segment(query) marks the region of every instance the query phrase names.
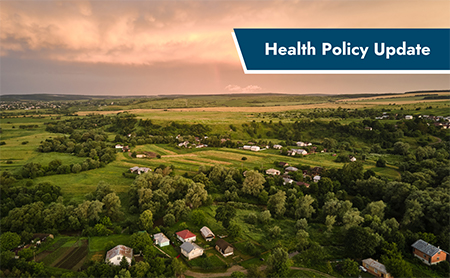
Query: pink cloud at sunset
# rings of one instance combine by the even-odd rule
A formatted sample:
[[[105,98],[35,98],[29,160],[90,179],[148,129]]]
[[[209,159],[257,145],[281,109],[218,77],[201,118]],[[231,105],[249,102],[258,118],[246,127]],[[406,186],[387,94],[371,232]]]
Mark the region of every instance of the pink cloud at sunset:
[[[122,84],[140,84],[130,94],[180,93],[179,89],[188,91],[181,93],[217,93],[233,91],[229,84],[259,84],[237,86],[241,92],[284,92],[291,93],[324,92],[336,93],[361,91],[361,87],[351,87],[344,78],[325,76],[247,76],[243,74],[231,33],[235,28],[450,28],[450,1],[306,1],[300,1],[1,1],[0,18],[1,22],[0,39],[1,43],[0,58],[2,62],[2,93],[29,93],[33,92],[74,93],[82,91],[86,93],[126,93],[118,90]],[[418,82],[426,89],[431,84],[440,88],[448,84],[443,76],[411,76],[412,84],[393,82],[392,90],[405,90]],[[379,76],[353,77],[355,84],[368,84],[366,91],[386,91],[381,85],[387,77]],[[151,92],[145,84],[152,79]],[[169,81],[176,79],[176,83]]]

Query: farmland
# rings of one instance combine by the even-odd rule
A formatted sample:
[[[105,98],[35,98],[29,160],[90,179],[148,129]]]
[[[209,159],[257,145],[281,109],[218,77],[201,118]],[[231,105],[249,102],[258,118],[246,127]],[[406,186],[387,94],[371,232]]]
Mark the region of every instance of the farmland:
[[[307,277],[348,276],[341,263],[346,259],[357,264],[368,255],[382,260],[394,255],[385,251],[387,244],[397,244],[392,249],[408,267],[423,276],[437,276],[444,268],[422,268],[411,255],[408,248],[414,240],[424,237],[436,244],[446,245],[445,211],[436,214],[434,206],[445,207],[446,194],[443,190],[448,174],[445,169],[449,154],[444,116],[450,116],[446,99],[423,99],[427,93],[361,97],[307,96],[212,97],[206,96],[127,100],[123,105],[97,106],[88,110],[90,100],[75,102],[61,115],[49,110],[30,115],[31,111],[13,110],[2,114],[0,157],[2,184],[2,227],[28,240],[35,232],[50,232],[56,235],[55,239],[38,248],[33,259],[56,277],[64,273],[82,272],[89,276],[115,276],[120,268],[108,268],[104,262],[106,251],[117,245],[134,246],[136,266],[130,266],[129,271],[135,275],[148,266],[146,276],[175,276],[181,242],[176,239],[175,233],[187,228],[197,236],[197,244],[204,249],[204,255],[191,261],[179,256],[178,261],[193,276],[211,273],[218,275],[231,267],[259,276],[258,271],[273,274],[273,258],[287,255],[285,274]],[[357,255],[349,252],[348,241],[350,228],[378,243],[370,254],[363,250]],[[149,234],[163,232],[173,244],[160,248],[167,256],[151,245]],[[223,257],[215,248],[215,242],[220,236],[234,247],[233,256]],[[207,243],[199,233],[202,226],[210,227],[217,238]],[[147,173],[131,173],[129,169],[136,166],[152,169]],[[287,155],[291,150],[305,147],[307,155]],[[271,168],[278,170],[283,176],[265,174]],[[258,151],[244,150],[245,145],[261,147]],[[252,179],[260,182],[254,189],[248,187]],[[430,96],[447,96],[448,92],[430,93]],[[295,167],[299,170],[288,174],[287,165]],[[319,182],[313,180],[316,175],[323,176]],[[414,120],[405,120],[405,115],[412,115]],[[412,213],[420,206],[421,214]],[[303,147],[299,141],[312,143]],[[143,218],[150,211],[150,220]],[[386,115],[384,119],[374,119]]]

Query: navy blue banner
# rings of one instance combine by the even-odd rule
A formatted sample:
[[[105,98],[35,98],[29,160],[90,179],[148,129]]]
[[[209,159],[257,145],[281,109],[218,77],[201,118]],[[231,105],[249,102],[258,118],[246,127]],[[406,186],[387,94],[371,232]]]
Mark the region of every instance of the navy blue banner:
[[[234,29],[233,36],[245,73],[397,73],[417,73],[446,74],[450,73],[450,29]]]

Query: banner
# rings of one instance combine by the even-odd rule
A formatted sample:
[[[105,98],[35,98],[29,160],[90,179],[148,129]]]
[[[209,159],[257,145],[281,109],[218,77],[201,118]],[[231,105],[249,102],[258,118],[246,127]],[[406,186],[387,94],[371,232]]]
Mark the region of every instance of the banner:
[[[237,28],[232,34],[245,74],[295,74],[299,73],[366,74],[450,74],[450,29],[241,29]]]

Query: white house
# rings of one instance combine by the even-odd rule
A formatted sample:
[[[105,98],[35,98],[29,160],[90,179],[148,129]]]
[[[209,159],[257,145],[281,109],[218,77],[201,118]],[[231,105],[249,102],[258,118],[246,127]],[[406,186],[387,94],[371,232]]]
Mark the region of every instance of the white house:
[[[200,229],[202,235],[205,239],[207,241],[212,241],[215,237],[215,236],[212,232],[208,227],[205,226]]]
[[[182,254],[190,260],[198,257],[202,255],[203,253],[203,249],[194,243],[189,242],[185,242],[180,246],[181,252]]]
[[[108,251],[106,255],[105,262],[110,263],[114,265],[120,265],[120,262],[124,256],[130,265],[133,257],[133,249],[129,247],[123,245],[119,245]]]
[[[287,167],[285,169],[286,172],[294,172],[298,171],[298,168],[291,166]]]
[[[281,145],[277,144],[272,146],[274,147],[272,148],[276,149],[280,149],[283,147]]]
[[[179,147],[183,147],[187,148],[189,143],[189,141],[185,141],[183,142],[178,144]]]
[[[260,147],[258,146],[252,146],[250,150],[253,151],[260,151]]]
[[[252,146],[246,145],[244,145],[243,148],[245,150],[251,150]]]
[[[319,176],[314,176],[313,181],[317,183],[318,182],[320,181],[321,177]]]
[[[160,247],[168,246],[170,244],[170,240],[162,233],[156,233],[158,234],[154,234],[153,237],[154,240],[156,245],[158,245]]]
[[[293,179],[287,178],[283,178],[283,182],[284,180],[283,185],[290,184],[291,184],[295,181]]]
[[[406,120],[410,120],[414,118],[413,117],[412,115],[406,115],[405,118]]]
[[[196,235],[191,232],[190,231],[186,229],[176,233],[178,239],[183,242],[191,242],[196,241]]]
[[[119,144],[118,144],[114,146],[116,147],[114,148],[119,149],[123,149],[124,146]]]
[[[138,154],[137,153],[136,158],[145,158],[148,157],[144,154]]]
[[[350,156],[350,160],[351,162],[355,162],[357,160],[354,156]]]
[[[267,171],[266,169],[266,174],[269,175],[279,175],[282,173],[278,170],[274,169],[268,169]]]

